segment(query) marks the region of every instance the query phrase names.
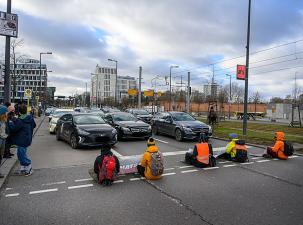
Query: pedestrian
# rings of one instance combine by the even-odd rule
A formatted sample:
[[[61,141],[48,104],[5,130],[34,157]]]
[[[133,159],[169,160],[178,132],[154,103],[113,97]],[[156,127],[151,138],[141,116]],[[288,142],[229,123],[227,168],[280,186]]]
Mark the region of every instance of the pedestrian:
[[[285,141],[285,136],[284,132],[276,132],[275,135],[274,140],[275,138],[275,143],[273,147],[267,147],[267,154],[264,154],[263,157],[268,158],[278,158],[282,160],[287,160],[289,156],[293,154],[293,147],[290,143]]]
[[[217,115],[215,111],[214,110],[213,106],[211,106],[209,112],[208,116],[208,120],[210,125],[214,125],[216,123],[217,119]]]
[[[120,171],[120,164],[118,159],[113,153],[111,150],[111,145],[107,144],[103,144],[101,148],[101,153],[100,155],[96,157],[94,164],[94,173],[96,173],[92,175],[90,171],[91,176],[101,184],[106,185],[111,185],[113,182],[115,178]]]
[[[7,137],[6,130],[6,125],[7,117],[6,115],[7,111],[7,107],[2,105],[1,107],[0,105],[0,167],[1,169],[1,164],[5,148],[5,142]],[[5,175],[1,174],[1,170],[0,173],[0,178],[4,178],[4,176]]]
[[[194,146],[194,148],[192,152],[186,152],[185,157],[185,162],[186,162],[197,167],[203,168],[208,166],[212,167],[216,166],[216,160],[214,156],[213,155],[213,151],[212,146],[208,141],[206,134],[202,133],[201,132],[199,143]]]
[[[140,163],[137,167],[138,173],[142,176],[149,180],[153,180],[160,179],[162,174],[163,174],[164,168],[164,162],[162,153],[161,153],[156,145],[154,138],[149,138],[147,142],[147,148]]]
[[[33,133],[34,128],[36,127],[36,123],[31,115],[27,115],[27,106],[24,104],[19,105],[19,106],[20,117],[14,121],[15,122],[11,121],[9,123],[9,128],[11,136],[12,144],[18,145],[17,146],[17,155],[21,166],[20,171],[20,173],[26,175],[24,176],[28,176],[32,174],[33,172],[31,163],[31,159],[28,157],[27,152],[27,148],[31,145]]]
[[[14,106],[13,107],[12,105],[8,107],[7,120],[7,133],[8,137],[7,137],[5,145],[4,158],[10,158],[15,155],[14,154],[10,152],[10,150],[12,143],[11,137],[9,129],[9,123],[10,121],[14,122],[16,119],[15,115],[15,111]]]
[[[230,142],[227,144],[225,153],[220,155],[219,158],[223,158],[229,160],[242,163],[248,161],[247,146],[245,145],[245,141],[243,140],[238,139],[238,135],[235,133],[231,133],[230,135],[229,133]]]

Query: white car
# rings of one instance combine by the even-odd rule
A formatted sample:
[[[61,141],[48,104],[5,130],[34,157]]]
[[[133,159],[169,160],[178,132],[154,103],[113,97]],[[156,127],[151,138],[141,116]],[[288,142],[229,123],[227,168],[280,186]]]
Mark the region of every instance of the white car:
[[[74,111],[69,109],[59,109],[58,111],[57,109],[51,117],[48,118],[50,118],[49,125],[49,130],[50,134],[52,134],[56,133],[56,127],[58,119],[65,114],[70,113],[74,113]]]

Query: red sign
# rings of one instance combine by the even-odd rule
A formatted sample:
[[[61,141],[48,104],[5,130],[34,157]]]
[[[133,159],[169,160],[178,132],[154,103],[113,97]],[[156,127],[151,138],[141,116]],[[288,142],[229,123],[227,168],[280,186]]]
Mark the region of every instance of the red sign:
[[[246,66],[244,65],[237,65],[237,79],[240,80],[245,80],[246,76]]]

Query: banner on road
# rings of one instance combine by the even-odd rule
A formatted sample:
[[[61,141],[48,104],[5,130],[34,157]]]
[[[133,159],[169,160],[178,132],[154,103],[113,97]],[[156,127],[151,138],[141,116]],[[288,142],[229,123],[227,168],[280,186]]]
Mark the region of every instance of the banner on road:
[[[236,72],[237,76],[237,79],[240,80],[245,80],[246,78],[246,66],[244,65],[237,65],[237,74]]]
[[[149,97],[153,97],[154,95],[154,91],[152,90],[148,90],[144,91],[144,96]]]
[[[135,96],[139,93],[138,92],[136,89],[128,89],[128,95]]]
[[[11,14],[4,12],[0,11],[0,35],[4,36],[17,37],[18,33],[18,15],[16,14]]]

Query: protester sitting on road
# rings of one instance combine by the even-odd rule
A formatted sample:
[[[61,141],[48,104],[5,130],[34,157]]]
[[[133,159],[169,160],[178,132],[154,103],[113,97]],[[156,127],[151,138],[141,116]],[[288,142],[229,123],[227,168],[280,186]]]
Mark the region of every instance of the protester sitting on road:
[[[200,138],[199,143],[194,146],[193,152],[187,152],[185,155],[185,161],[188,163],[197,167],[203,168],[209,166],[214,167],[212,166],[216,166],[216,160],[213,155],[213,152],[212,145],[208,143],[208,139],[206,135],[203,132],[200,136]]]
[[[10,152],[10,150],[12,143],[11,136],[9,130],[9,121],[13,121],[13,123],[16,119],[15,115],[15,111],[14,106],[12,106],[12,105],[8,107],[7,120],[7,131],[8,137],[7,137],[5,145],[4,158],[11,158],[14,154]]]
[[[120,169],[120,164],[118,158],[113,154],[111,150],[111,146],[108,144],[103,144],[101,148],[101,154],[95,159],[94,166],[94,171],[97,177],[96,178],[100,184],[109,185],[113,183],[115,176],[119,173]]]
[[[7,137],[6,128],[7,115],[6,117],[7,110],[7,107],[5,106],[0,106],[0,165],[1,167],[2,158],[4,153],[5,147],[5,142]],[[4,178],[4,174],[3,176],[1,173],[0,171],[0,178]]]
[[[142,176],[149,180],[153,180],[160,179],[164,169],[163,155],[162,154],[159,150],[154,139],[153,138],[149,138],[147,142],[147,148],[140,163],[137,167],[138,173]]]
[[[270,158],[278,158],[282,160],[287,160],[288,158],[288,156],[292,155],[293,151],[293,148],[291,144],[287,142],[283,141],[285,140],[285,137],[284,132],[276,132],[275,135],[275,143],[273,147],[267,147],[267,154],[264,154],[263,157]],[[288,151],[291,151],[291,153],[288,153]],[[287,147],[287,152],[285,151],[286,149]]]
[[[231,141],[230,141],[226,147],[226,152],[223,154],[219,156],[219,158],[223,158],[225,159],[234,161],[242,163],[248,161],[247,147],[244,140],[240,140],[239,141],[238,136],[236,133],[232,133],[228,135]]]
[[[34,128],[36,127],[36,123],[31,115],[27,115],[27,105],[23,104],[19,106],[20,117],[13,122],[14,121],[9,121],[9,129],[11,137],[12,143],[13,144],[17,145],[17,153],[18,159],[20,162],[21,167],[20,169],[20,173],[26,175],[24,176],[28,176],[31,175],[33,171],[32,168],[31,161],[27,154],[27,148],[31,145],[33,133]]]

